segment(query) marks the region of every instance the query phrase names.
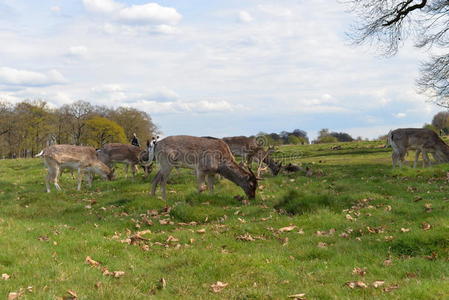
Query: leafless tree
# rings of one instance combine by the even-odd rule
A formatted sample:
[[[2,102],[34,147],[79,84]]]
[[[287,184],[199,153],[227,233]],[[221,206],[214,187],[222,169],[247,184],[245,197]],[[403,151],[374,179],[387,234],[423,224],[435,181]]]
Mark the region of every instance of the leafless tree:
[[[428,93],[433,103],[443,107],[449,108],[449,54],[446,49],[449,44],[449,1],[445,0],[351,0],[342,2],[349,4],[353,13],[357,16],[357,21],[349,34],[352,40],[357,44],[368,42],[377,45],[384,55],[395,55],[405,39],[412,38],[416,47],[432,50],[437,54],[433,54],[428,61],[422,64],[420,77],[417,81],[418,87],[422,93]]]

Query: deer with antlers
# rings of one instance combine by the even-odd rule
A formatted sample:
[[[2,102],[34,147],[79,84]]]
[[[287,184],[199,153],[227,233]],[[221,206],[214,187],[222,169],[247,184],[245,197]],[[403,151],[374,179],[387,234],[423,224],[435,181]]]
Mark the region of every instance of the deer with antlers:
[[[219,174],[242,188],[246,195],[251,199],[255,197],[257,185],[257,178],[251,170],[243,167],[236,162],[228,146],[224,141],[217,139],[180,135],[182,136],[169,136],[157,142],[151,143],[148,150],[150,162],[154,158],[160,166],[160,170],[153,180],[151,194],[155,195],[157,185],[161,184],[162,196],[166,201],[166,184],[171,170],[175,167],[190,168],[195,170],[198,182],[198,189],[201,193],[205,179],[210,191],[213,191],[214,179],[214,175]]]
[[[258,165],[257,172],[257,176],[259,177],[262,170],[262,163],[265,163],[271,171],[273,175],[277,175],[282,167],[282,163],[277,163],[271,158],[271,154],[275,151],[274,147],[270,147],[266,150],[264,150],[263,145],[260,145],[255,137],[235,136],[237,137],[226,137],[222,139],[224,140],[229,147],[232,153],[237,156],[241,156],[250,165],[252,161],[256,161]]]

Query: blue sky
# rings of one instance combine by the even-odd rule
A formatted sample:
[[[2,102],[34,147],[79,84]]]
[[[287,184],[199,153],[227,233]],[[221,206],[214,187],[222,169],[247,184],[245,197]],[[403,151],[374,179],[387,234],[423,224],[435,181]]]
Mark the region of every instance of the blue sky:
[[[165,135],[184,134],[222,136],[245,135],[302,128],[313,138],[321,128],[348,132],[354,136],[376,137],[398,127],[417,127],[430,120],[438,108],[426,102],[425,96],[417,94],[415,83],[420,63],[427,55],[406,44],[398,56],[390,58],[380,57],[373,48],[350,46],[345,34],[353,20],[344,5],[333,0],[236,1],[174,0],[157,2],[122,0],[0,0],[0,99],[15,102],[25,99],[43,99],[55,107],[81,99],[95,104],[134,107],[148,112]]]

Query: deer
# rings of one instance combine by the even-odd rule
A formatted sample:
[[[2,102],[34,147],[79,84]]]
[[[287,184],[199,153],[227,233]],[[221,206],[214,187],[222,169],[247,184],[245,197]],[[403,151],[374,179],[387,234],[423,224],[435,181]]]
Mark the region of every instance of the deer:
[[[414,165],[415,169],[421,152],[423,157],[423,165],[430,165],[431,163],[427,153],[432,153],[437,162],[449,162],[449,146],[433,131],[429,129],[417,128],[401,128],[389,132],[388,137],[388,142],[391,146],[393,150],[392,159],[393,168],[397,165],[401,167],[408,150],[416,150]]]
[[[147,177],[150,170],[149,165],[144,162],[145,151],[142,151],[140,147],[128,144],[110,143],[105,145],[100,149],[97,150],[97,155],[100,160],[109,167],[112,168],[113,163],[122,163],[126,165],[126,178],[128,175],[128,168],[130,167],[134,179],[137,169],[137,165],[141,165],[144,169],[145,173],[145,177]]]
[[[88,172],[88,182],[91,187],[92,182],[92,178],[91,174],[97,174],[108,180],[112,180],[114,171],[98,159],[97,157],[95,148],[87,146],[80,146],[60,144],[48,146],[35,156],[44,158],[44,163],[48,170],[48,173],[45,179],[46,189],[49,194],[51,191],[49,182],[52,182],[57,190],[61,190],[58,181],[62,169],[67,169],[78,170],[78,181],[77,190],[80,191],[84,175]]]
[[[241,156],[249,165],[254,159],[258,164],[257,174],[258,178],[262,169],[262,163],[265,163],[271,171],[273,175],[277,175],[280,171],[282,167],[282,163],[277,163],[271,158],[271,154],[275,151],[274,147],[270,147],[266,150],[263,149],[262,145],[260,145],[255,137],[235,136],[237,137],[228,137],[222,138],[228,145],[232,153],[237,156]]]
[[[254,199],[255,197],[258,180],[252,171],[241,166],[237,163],[229,147],[224,141],[220,139],[180,135],[178,136],[170,136],[158,141],[151,142],[148,149],[149,157],[149,161],[155,160],[160,165],[160,169],[153,180],[152,183],[151,195],[154,197],[158,184],[161,184],[162,197],[166,203],[166,186],[169,174],[174,167],[189,168],[195,170],[198,183],[198,192],[203,192],[203,185],[205,180],[210,191],[214,190],[214,175],[218,174],[231,181],[243,189],[249,199]]]

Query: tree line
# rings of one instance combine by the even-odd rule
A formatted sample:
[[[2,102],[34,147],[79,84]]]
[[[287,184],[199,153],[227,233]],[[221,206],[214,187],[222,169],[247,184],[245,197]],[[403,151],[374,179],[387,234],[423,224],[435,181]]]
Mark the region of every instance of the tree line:
[[[267,133],[261,132],[256,136],[263,136],[269,145],[298,144],[302,145],[312,143],[323,143],[346,142],[350,142],[356,140],[361,140],[361,136],[355,139],[347,133],[343,132],[332,132],[328,129],[321,129],[318,133],[318,137],[314,140],[310,141],[306,131],[300,129],[296,129],[290,132],[288,131],[283,131],[279,133]]]
[[[151,118],[146,112],[133,108],[125,107],[111,108],[104,106],[93,105],[85,101],[78,101],[71,104],[65,104],[58,108],[50,108],[47,102],[40,100],[25,100],[13,105],[5,101],[0,101],[0,158],[31,157],[50,144],[64,144],[89,145],[98,148],[107,143],[115,142],[124,143],[129,142],[135,132],[142,143],[159,131]]]

